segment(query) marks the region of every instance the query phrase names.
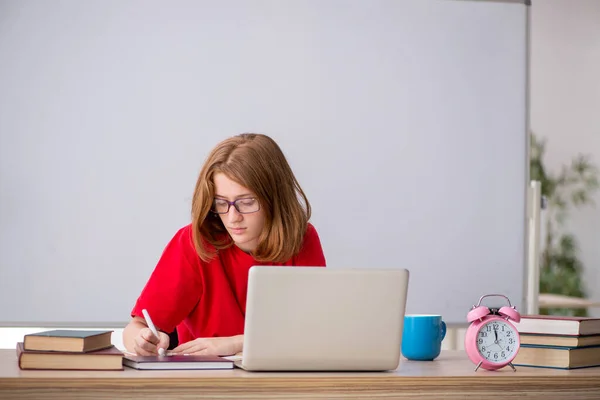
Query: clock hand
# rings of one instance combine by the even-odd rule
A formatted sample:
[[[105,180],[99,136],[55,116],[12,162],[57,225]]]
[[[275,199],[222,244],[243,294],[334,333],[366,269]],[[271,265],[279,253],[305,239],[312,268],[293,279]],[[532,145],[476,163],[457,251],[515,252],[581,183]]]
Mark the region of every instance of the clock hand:
[[[502,341],[503,343],[503,339],[501,338],[497,341],[498,347],[502,350],[504,350],[504,348],[501,344]]]
[[[498,334],[496,329],[494,329],[494,331],[496,342],[497,344],[498,338]]]

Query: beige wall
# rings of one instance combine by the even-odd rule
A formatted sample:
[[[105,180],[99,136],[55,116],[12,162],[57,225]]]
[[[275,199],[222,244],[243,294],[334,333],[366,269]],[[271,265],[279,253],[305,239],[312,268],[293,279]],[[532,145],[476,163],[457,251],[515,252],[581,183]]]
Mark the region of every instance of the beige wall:
[[[556,170],[564,163],[569,162],[572,156],[580,152],[591,154],[596,163],[600,165],[600,0],[534,0],[531,10],[532,35],[531,40],[531,127],[536,134],[548,139],[547,164],[552,170]],[[596,208],[582,210],[572,214],[570,228],[579,240],[582,260],[585,266],[585,278],[591,299],[600,300],[600,192],[595,195]],[[591,310],[595,316],[600,316],[600,308]]]

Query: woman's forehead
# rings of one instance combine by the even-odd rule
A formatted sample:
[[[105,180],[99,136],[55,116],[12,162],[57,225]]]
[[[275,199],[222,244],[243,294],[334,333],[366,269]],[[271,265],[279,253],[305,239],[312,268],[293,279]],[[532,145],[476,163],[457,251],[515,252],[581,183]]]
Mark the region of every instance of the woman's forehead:
[[[215,189],[215,195],[222,197],[228,198],[232,198],[248,196],[252,196],[253,192],[248,188],[242,185],[229,177],[223,173],[216,173],[213,177],[213,181]]]

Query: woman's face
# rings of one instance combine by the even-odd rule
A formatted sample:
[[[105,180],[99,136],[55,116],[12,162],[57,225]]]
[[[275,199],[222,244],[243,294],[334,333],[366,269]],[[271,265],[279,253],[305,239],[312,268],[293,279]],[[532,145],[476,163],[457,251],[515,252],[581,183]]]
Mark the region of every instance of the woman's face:
[[[223,224],[237,246],[245,252],[251,252],[255,250],[258,245],[258,240],[265,223],[265,214],[258,201],[255,194],[245,187],[230,179],[224,173],[216,173],[213,178],[215,189],[215,196],[213,210],[216,206],[218,212],[226,211],[229,206],[229,212],[219,214]],[[236,202],[237,208],[233,205],[229,205],[228,203]]]

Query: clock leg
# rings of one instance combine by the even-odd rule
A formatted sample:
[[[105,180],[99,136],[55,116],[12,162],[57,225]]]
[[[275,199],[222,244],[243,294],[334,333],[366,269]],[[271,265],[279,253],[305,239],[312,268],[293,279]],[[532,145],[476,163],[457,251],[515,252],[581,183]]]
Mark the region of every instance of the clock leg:
[[[478,370],[482,363],[482,361],[480,361],[478,365],[476,367],[474,371],[476,372]]]
[[[516,369],[512,363],[507,364],[513,369],[513,372],[516,372]]]

